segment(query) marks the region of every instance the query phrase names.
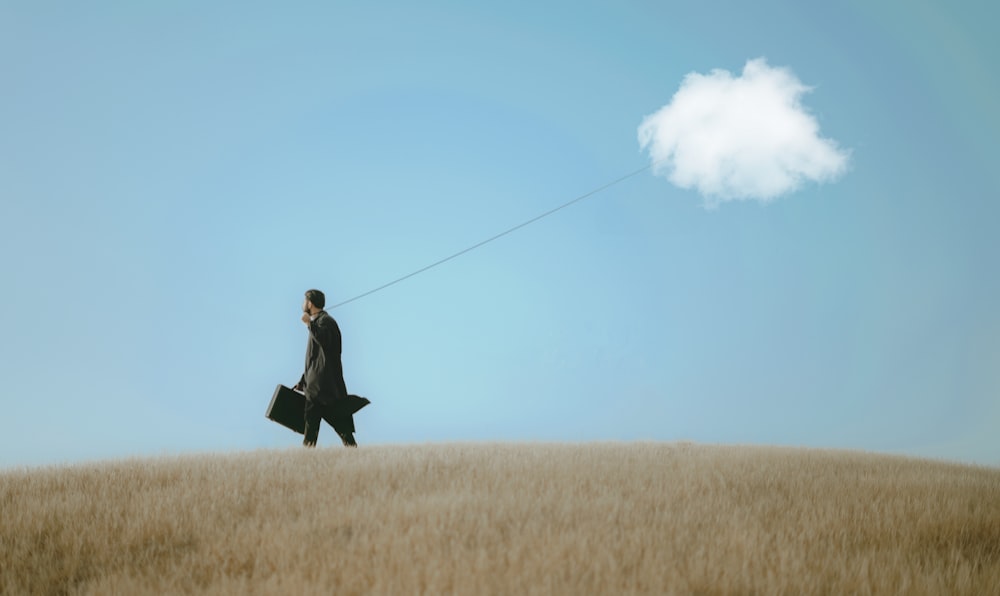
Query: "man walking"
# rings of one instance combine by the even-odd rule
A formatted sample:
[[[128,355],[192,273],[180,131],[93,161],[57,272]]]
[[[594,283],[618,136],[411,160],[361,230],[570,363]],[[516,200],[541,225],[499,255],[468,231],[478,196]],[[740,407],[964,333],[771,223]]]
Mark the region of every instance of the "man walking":
[[[304,373],[294,389],[305,394],[305,428],[303,446],[315,448],[321,418],[333,427],[346,447],[355,447],[353,413],[368,403],[366,399],[348,395],[343,375],[341,356],[342,341],[340,329],[335,319],[324,310],[325,296],[320,290],[312,289],[305,293],[302,321],[309,329]]]

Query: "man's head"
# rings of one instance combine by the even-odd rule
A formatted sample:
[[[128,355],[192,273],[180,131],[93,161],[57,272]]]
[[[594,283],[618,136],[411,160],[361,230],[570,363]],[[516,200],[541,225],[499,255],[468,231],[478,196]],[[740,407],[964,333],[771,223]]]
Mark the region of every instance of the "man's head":
[[[305,298],[303,306],[303,311],[313,314],[324,308],[325,304],[325,297],[322,291],[311,289],[305,292]]]

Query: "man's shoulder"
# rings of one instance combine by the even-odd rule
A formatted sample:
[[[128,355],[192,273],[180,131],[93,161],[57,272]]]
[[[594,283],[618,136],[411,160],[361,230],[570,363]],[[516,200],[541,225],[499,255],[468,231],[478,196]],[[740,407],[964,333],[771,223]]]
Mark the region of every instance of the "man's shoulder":
[[[317,316],[315,320],[316,324],[322,326],[337,326],[337,322],[330,314],[325,311],[321,311]]]

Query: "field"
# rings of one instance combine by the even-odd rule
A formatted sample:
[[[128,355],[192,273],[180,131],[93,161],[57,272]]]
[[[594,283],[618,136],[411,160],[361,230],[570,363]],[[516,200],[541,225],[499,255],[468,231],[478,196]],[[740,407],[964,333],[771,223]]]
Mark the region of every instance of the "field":
[[[454,444],[273,451],[112,462],[0,472],[0,590],[5,594],[857,594],[1000,594],[1000,470],[856,452],[664,443]]]

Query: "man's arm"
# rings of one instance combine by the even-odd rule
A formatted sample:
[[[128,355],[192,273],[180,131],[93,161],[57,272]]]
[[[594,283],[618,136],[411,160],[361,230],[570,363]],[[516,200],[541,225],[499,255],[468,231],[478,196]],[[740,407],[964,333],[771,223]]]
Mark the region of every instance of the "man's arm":
[[[314,330],[315,323],[312,319],[312,317],[307,311],[301,317],[301,321],[309,328],[310,335],[315,336],[316,334]],[[303,393],[306,387],[305,373],[303,373],[298,382],[294,385],[293,390]]]

